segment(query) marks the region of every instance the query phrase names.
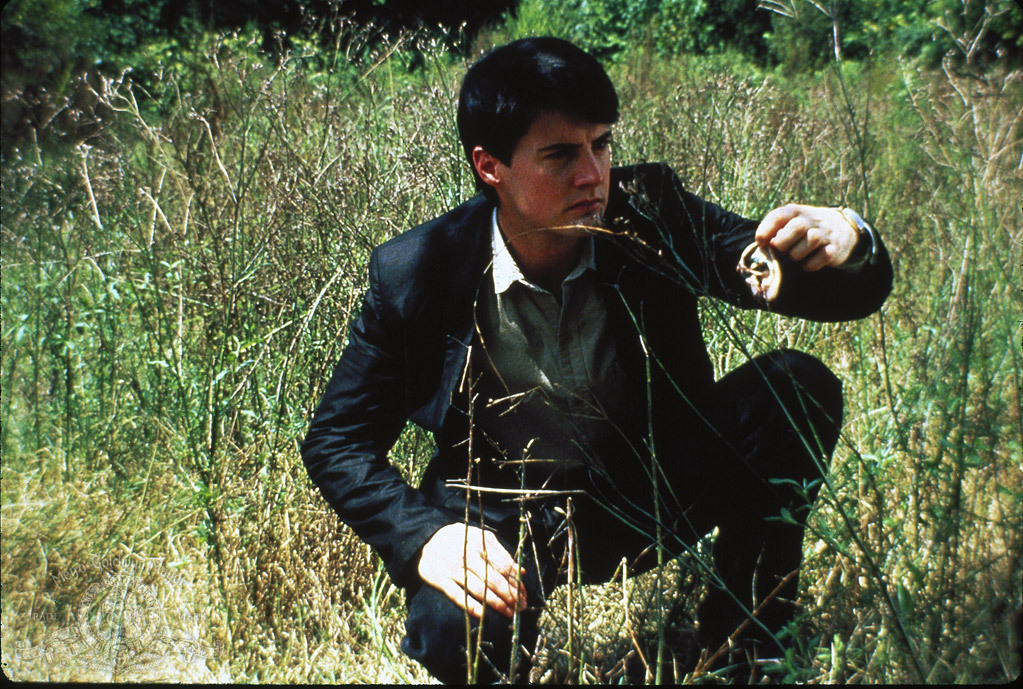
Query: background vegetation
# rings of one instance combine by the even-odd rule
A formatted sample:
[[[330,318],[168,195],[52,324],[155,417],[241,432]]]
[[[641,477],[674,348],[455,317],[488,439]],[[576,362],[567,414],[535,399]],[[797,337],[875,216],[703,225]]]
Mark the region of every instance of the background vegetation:
[[[760,351],[790,345],[822,357],[846,382],[846,426],[806,542],[799,640],[786,657],[744,668],[744,679],[873,682],[1003,682],[1020,674],[1019,628],[1023,585],[1023,298],[1023,142],[1019,4],[1011,2],[792,2],[708,4],[686,0],[546,3],[524,0],[504,20],[462,33],[366,24],[303,3],[309,23],[268,42],[265,22],[232,33],[197,9],[174,24],[162,3],[16,2],[3,10],[2,323],[2,663],[12,679],[359,682],[426,681],[429,677],[397,651],[404,603],[368,550],[331,514],[306,475],[296,448],[341,349],[372,246],[472,195],[472,182],[454,135],[454,103],[465,64],[489,45],[536,32],[569,36],[604,56],[625,105],[614,156],[621,163],[666,159],[697,194],[753,217],[786,200],[849,205],[875,221],[896,260],[896,290],[880,314],[850,325],[809,324],[706,306],[706,328],[719,373]],[[543,618],[546,635],[535,680],[615,681],[653,677],[698,682],[681,649],[698,584],[685,557],[653,575],[597,587],[568,587]],[[410,427],[391,456],[413,479],[430,452],[430,438]],[[680,579],[691,594],[673,602],[657,595]]]

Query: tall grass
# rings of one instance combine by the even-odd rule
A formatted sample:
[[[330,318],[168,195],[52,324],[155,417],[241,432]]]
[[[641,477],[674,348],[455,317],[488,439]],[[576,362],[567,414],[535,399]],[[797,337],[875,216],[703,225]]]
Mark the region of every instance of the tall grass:
[[[3,163],[2,238],[3,663],[12,679],[161,679],[359,682],[426,681],[428,676],[398,652],[404,601],[367,548],[336,520],[306,476],[296,447],[342,347],[372,246],[470,196],[472,184],[454,134],[453,112],[462,63],[419,41],[423,64],[410,71],[411,36],[370,46],[366,34],[348,27],[331,47],[299,47],[278,61],[260,56],[245,35],[212,39],[141,87],[130,76],[104,80],[94,96],[106,115],[100,134],[69,150],[26,145]],[[669,65],[637,50],[612,70],[626,109],[617,133],[616,161],[667,160],[696,193],[754,218],[784,201],[846,204],[870,214],[896,260],[896,289],[881,313],[857,324],[820,325],[707,307],[706,330],[718,373],[779,345],[805,349],[827,362],[846,383],[846,426],[807,536],[800,646],[778,664],[750,669],[778,679],[817,681],[1003,681],[1018,675],[1023,534],[1021,297],[1021,74],[948,64],[938,73],[910,65],[849,65],[798,83],[732,64],[683,59]],[[546,640],[533,678],[605,681],[647,676],[662,652],[662,679],[696,680],[680,654],[700,587],[692,557],[642,577],[560,591],[542,620]],[[159,612],[157,626],[175,642],[148,664],[113,643],[133,637],[125,604],[101,615],[87,596],[98,580],[111,600],[155,592],[134,608]],[[422,431],[407,430],[391,458],[415,481],[432,447]],[[112,662],[82,664],[82,645],[55,643],[86,618]],[[657,590],[692,594],[657,605]],[[182,651],[188,638],[208,649],[197,657]]]

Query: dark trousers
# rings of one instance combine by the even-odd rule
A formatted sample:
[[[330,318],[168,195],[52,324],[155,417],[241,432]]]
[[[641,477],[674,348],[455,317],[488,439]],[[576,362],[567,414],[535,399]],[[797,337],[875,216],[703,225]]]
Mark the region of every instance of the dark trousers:
[[[719,448],[691,476],[702,476],[698,486],[679,484],[677,494],[685,496],[678,514],[665,516],[665,546],[680,553],[717,526],[709,591],[697,611],[700,643],[713,652],[786,577],[800,567],[805,519],[820,486],[821,470],[836,446],[842,418],[841,383],[819,360],[799,352],[783,350],[758,357],[732,371],[715,384],[715,393],[726,409]],[[447,684],[466,682],[466,615],[437,590],[424,585],[407,590],[408,616],[402,650]],[[518,638],[523,659],[513,679],[523,680],[538,633],[537,622],[547,593],[564,577],[565,537],[562,514],[540,508],[531,510],[523,564],[529,609],[520,615]],[[592,510],[579,522],[576,543],[584,571],[610,572],[623,556],[632,561],[645,549],[648,567],[650,539],[644,539],[619,520],[603,520]],[[508,677],[513,637],[512,621],[492,611],[484,616],[481,651],[476,676],[482,683]],[[745,638],[769,642],[771,634],[791,618],[798,581],[793,575],[747,630]],[[517,552],[518,519],[492,526],[510,553]],[[469,619],[469,647],[474,649],[480,621]],[[670,480],[685,481],[669,471],[665,474]]]

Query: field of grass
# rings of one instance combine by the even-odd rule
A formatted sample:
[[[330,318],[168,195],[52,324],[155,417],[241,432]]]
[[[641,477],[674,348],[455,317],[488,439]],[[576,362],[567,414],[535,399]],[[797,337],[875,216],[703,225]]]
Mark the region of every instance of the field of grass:
[[[306,476],[297,447],[344,342],[372,246],[472,195],[472,181],[455,137],[454,105],[465,64],[434,45],[419,45],[424,61],[410,72],[409,37],[363,49],[363,34],[351,29],[330,48],[299,45],[280,62],[260,55],[245,35],[210,39],[149,77],[144,89],[124,77],[89,80],[92,107],[74,115],[101,120],[89,139],[25,143],[4,162],[2,173],[2,664],[14,680],[185,680],[199,682],[426,682],[430,677],[398,651],[404,602],[370,551],[337,520]],[[857,323],[816,325],[706,305],[706,333],[719,373],[778,345],[800,348],[827,362],[846,385],[846,424],[807,536],[799,642],[785,659],[749,671],[772,680],[850,682],[1004,682],[1019,675],[1023,533],[1023,72],[948,62],[943,70],[924,70],[905,60],[839,64],[819,75],[785,78],[724,58],[661,60],[636,47],[610,68],[624,106],[613,155],[616,163],[667,160],[695,193],[753,218],[787,201],[851,206],[875,223],[894,257],[896,288],[881,312]],[[546,646],[537,680],[617,681],[628,664],[655,665],[657,640],[671,636],[694,603],[683,595],[670,612],[656,591],[693,575],[685,557],[654,573],[598,587],[567,587],[545,614]],[[414,481],[432,447],[428,435],[409,427],[391,457]],[[663,679],[699,680],[664,649]]]

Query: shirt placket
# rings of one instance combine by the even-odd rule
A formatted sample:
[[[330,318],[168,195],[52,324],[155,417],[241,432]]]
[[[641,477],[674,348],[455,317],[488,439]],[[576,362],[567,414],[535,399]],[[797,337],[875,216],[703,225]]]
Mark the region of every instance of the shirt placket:
[[[563,284],[563,297],[558,326],[558,346],[559,362],[562,372],[562,392],[565,399],[564,403],[572,423],[581,437],[585,434],[585,419],[592,415],[587,393],[589,386],[588,374],[590,362],[585,345],[586,334],[583,330],[583,320],[586,316],[585,289],[581,283],[586,277],[585,273]]]

